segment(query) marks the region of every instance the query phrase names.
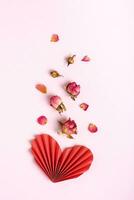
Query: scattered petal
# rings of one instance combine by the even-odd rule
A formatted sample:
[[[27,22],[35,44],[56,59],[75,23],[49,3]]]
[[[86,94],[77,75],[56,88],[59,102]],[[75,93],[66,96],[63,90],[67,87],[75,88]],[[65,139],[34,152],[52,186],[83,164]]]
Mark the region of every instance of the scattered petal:
[[[41,125],[45,125],[47,122],[47,118],[45,116],[41,116],[37,118],[37,122]]]
[[[89,62],[91,60],[88,56],[84,56],[81,61],[85,62]]]
[[[42,93],[47,93],[47,87],[43,84],[36,84],[36,86],[35,86],[37,90],[38,90]]]
[[[55,42],[59,41],[59,36],[57,34],[53,34],[51,37],[51,42]]]
[[[74,64],[74,58],[77,56],[75,55],[67,57],[66,62],[67,60],[68,67],[70,64]]]
[[[85,111],[88,109],[89,105],[85,103],[81,103],[80,105],[81,106],[79,107]]]
[[[50,74],[53,78],[56,78],[61,76],[63,76],[58,73],[60,72],[58,72],[54,70],[55,71],[51,71]]]
[[[88,127],[88,130],[92,133],[94,133],[98,131],[98,129],[96,125],[92,123],[90,123]]]

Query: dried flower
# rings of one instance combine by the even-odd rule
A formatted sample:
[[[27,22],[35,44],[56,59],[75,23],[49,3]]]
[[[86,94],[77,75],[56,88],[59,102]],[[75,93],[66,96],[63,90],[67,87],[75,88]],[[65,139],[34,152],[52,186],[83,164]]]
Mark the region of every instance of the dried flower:
[[[54,78],[56,78],[61,76],[63,75],[61,75],[56,71],[54,70],[50,72],[50,75]]]
[[[81,103],[80,105],[81,106],[79,107],[85,111],[88,109],[89,105],[85,103]]]
[[[50,105],[54,108],[60,113],[67,110],[66,109],[66,108],[61,99],[59,96],[52,96],[50,99]]]
[[[57,34],[53,34],[51,37],[51,42],[55,42],[59,41],[59,36]]]
[[[69,65],[74,63],[74,58],[77,56],[75,55],[67,57],[66,61],[67,59],[67,61],[68,67]]]
[[[47,122],[47,118],[46,117],[42,115],[43,116],[41,116],[37,118],[37,122],[41,125],[45,125]]]
[[[88,130],[92,133],[94,133],[98,131],[98,129],[96,125],[92,123],[90,123],[88,127]]]
[[[42,93],[47,93],[47,87],[43,84],[36,84],[36,86],[35,86],[37,90],[38,90]]]
[[[66,90],[69,94],[74,101],[79,94],[80,92],[80,85],[77,85],[76,82],[72,82],[70,83],[66,86]]]
[[[84,56],[81,61],[88,62],[91,60],[88,56]]]
[[[61,127],[60,133],[63,134],[65,134],[68,138],[72,139],[73,137],[72,136],[73,134],[77,134],[77,126],[74,120],[71,120],[69,117],[69,119],[63,122],[59,122]]]

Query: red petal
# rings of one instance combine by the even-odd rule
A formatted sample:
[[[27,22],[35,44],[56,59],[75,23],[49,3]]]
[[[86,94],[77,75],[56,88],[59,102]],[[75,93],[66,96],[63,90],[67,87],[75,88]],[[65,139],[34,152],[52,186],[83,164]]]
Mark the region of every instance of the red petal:
[[[88,56],[84,56],[81,61],[88,62],[91,60]]]
[[[37,122],[41,125],[45,125],[47,122],[47,118],[45,116],[41,116],[37,118]]]
[[[57,34],[53,34],[51,37],[51,42],[55,42],[59,41],[59,36]]]
[[[37,90],[38,90],[42,93],[47,93],[47,87],[43,84],[36,84],[36,86],[35,86]]]
[[[81,108],[85,111],[88,109],[89,105],[85,103],[81,103],[80,105],[80,109]]]
[[[96,125],[91,123],[90,123],[88,127],[88,130],[92,133],[94,133],[98,131],[98,129]]]

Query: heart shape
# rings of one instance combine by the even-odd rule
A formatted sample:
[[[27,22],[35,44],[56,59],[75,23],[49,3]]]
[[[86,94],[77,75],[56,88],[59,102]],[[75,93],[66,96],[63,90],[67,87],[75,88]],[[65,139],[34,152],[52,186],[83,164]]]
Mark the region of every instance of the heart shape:
[[[91,151],[86,147],[81,145],[74,145],[76,146],[66,148],[62,151],[58,143],[50,135],[44,134],[40,134],[42,135],[38,135],[32,140],[31,145],[31,151],[33,155],[35,160],[40,167],[42,169],[52,182],[58,182],[66,180],[75,178],[81,175],[86,171],[88,170],[93,160],[93,155]]]

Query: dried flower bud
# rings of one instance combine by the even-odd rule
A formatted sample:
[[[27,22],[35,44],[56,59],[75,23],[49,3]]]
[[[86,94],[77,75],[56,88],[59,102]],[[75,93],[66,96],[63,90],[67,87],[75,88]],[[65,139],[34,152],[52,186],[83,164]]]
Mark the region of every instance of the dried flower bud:
[[[74,56],[71,56],[67,58],[67,61],[68,67],[69,65],[74,63],[74,59],[76,56],[77,55],[72,55]]]
[[[57,71],[53,70],[55,71],[51,71],[50,74],[53,78],[56,78],[61,76],[63,75],[60,75]]]
[[[66,109],[66,108],[61,99],[59,96],[52,96],[50,99],[50,105],[54,108],[60,113],[67,110]]]
[[[71,120],[69,117],[69,119],[63,122],[60,121],[59,124],[60,122],[60,128],[61,128],[60,132],[61,134],[65,134],[67,137],[68,138],[72,139],[73,137],[72,136],[73,134],[77,134],[77,126],[74,120]]]
[[[80,92],[80,85],[77,85],[76,82],[72,82],[70,83],[66,86],[66,90],[69,95],[70,95],[73,100],[75,100],[79,94]]]

